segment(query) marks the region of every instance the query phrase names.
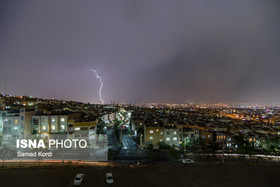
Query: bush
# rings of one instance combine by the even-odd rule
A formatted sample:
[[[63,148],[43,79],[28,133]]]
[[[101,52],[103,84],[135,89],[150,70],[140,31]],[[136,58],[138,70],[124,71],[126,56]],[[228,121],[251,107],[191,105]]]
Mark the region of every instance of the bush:
[[[162,142],[158,142],[158,144],[156,145],[158,145],[160,150],[169,150],[170,149],[170,145],[165,143],[166,142],[160,141]]]
[[[147,150],[153,150],[153,144],[148,144],[146,147]]]

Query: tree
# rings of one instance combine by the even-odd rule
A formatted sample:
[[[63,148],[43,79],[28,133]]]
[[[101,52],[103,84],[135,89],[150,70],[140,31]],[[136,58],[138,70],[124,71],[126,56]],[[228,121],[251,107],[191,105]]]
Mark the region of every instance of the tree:
[[[242,153],[250,153],[248,154],[252,153],[255,149],[254,144],[249,142],[243,135],[237,135],[233,137],[233,141],[234,141],[233,145],[238,148],[236,149]]]
[[[168,150],[170,147],[171,146],[163,141],[161,141],[157,143],[159,144],[156,145],[158,145],[160,150]]]
[[[176,147],[173,143],[173,146],[170,146],[169,151],[170,155],[175,159],[176,159],[180,158],[180,154],[181,156],[180,151],[181,150],[176,150]]]
[[[122,121],[117,119],[115,119],[114,122],[114,129],[113,127],[114,133],[118,141],[120,142],[120,138],[119,129],[122,124]]]
[[[277,136],[273,137],[270,137],[265,139],[261,141],[261,145],[260,143],[261,149],[263,149],[265,151],[272,152],[276,154],[280,153],[279,152],[280,138]]]
[[[153,144],[147,144],[146,149],[149,150],[153,150]]]
[[[206,145],[205,144],[204,140],[197,138],[189,138],[188,140],[187,138],[185,145],[186,145],[186,149],[197,149],[202,147]]]
[[[186,146],[184,142],[180,144],[179,147],[181,154],[183,154],[185,152]]]
[[[106,134],[105,129],[105,124],[101,119],[97,126],[97,134]]]

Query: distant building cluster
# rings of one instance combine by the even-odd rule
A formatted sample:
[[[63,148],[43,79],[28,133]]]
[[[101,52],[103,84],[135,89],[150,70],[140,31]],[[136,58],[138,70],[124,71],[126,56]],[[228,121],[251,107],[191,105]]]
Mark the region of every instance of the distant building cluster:
[[[0,145],[14,145],[16,139],[30,138],[39,137],[48,139],[57,137],[59,134],[71,139],[81,139],[81,138],[89,140],[96,134],[97,125],[101,122],[106,124],[111,123],[116,116],[116,109],[110,106],[92,105],[71,101],[47,100],[24,96],[13,97],[2,94],[0,96],[0,104],[1,108],[0,113]]]
[[[245,137],[247,141],[258,147],[265,139],[279,136],[280,129],[279,122],[279,108],[275,107],[268,110],[267,108],[247,108],[234,106],[230,107],[227,105],[190,105],[186,106],[178,105],[174,107],[174,105],[155,105],[143,105],[140,107],[135,107],[131,117],[131,127],[135,132],[135,134],[139,139],[140,144],[145,145],[151,144],[155,147],[158,147],[159,143],[163,142],[170,145],[182,145],[195,144],[202,148],[206,149],[215,147],[231,149],[236,149],[237,147],[234,137],[239,136]]]
[[[273,147],[271,142],[265,141],[279,136],[280,132],[280,107],[275,105],[274,106],[245,104],[236,105],[218,104],[184,104],[179,105],[167,104],[140,104],[136,105],[128,104],[95,105],[71,101],[63,101],[51,99],[41,99],[24,96],[18,96],[16,97],[0,94],[0,141],[1,145],[9,144],[13,143],[17,139],[37,136],[47,138],[52,138],[62,134],[68,138],[82,138],[90,140],[94,137],[96,133],[109,133],[105,130],[108,123],[110,128],[114,126],[114,130],[115,134],[110,134],[112,140],[118,139],[118,145],[121,146],[121,139],[118,133],[122,133],[121,129],[130,128],[128,132],[136,138],[138,144],[141,146],[153,145],[154,148],[158,148],[160,144],[195,147],[199,149],[237,149],[239,144],[235,141],[237,136],[242,137],[252,145],[258,148],[266,142],[268,147]],[[129,111],[129,115],[124,118],[125,110]],[[120,126],[116,126],[116,119],[120,121]],[[100,123],[104,126],[99,128]]]

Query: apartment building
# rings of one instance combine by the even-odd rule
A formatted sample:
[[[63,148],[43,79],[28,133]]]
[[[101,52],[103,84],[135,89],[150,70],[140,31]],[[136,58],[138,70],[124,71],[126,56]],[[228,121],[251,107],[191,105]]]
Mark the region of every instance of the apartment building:
[[[166,143],[170,145],[179,145],[179,143],[183,140],[181,140],[179,132],[179,128],[176,127],[178,126],[165,126],[164,133],[164,139],[165,143]]]
[[[38,134],[36,133],[43,134],[51,134],[66,133],[68,132],[68,128],[67,124],[68,116],[66,115],[34,115],[36,116],[32,116],[32,127],[31,132],[32,130],[32,134]]]
[[[155,147],[160,141],[164,141],[164,127],[160,126],[149,125],[145,125],[144,128],[144,140],[146,144],[153,144]]]

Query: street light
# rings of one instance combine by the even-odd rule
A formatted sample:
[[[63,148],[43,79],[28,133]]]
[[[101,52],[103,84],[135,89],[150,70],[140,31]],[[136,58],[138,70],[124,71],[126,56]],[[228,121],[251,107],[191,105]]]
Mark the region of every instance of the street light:
[[[142,147],[142,140],[143,134],[141,134],[140,137],[140,147]]]

